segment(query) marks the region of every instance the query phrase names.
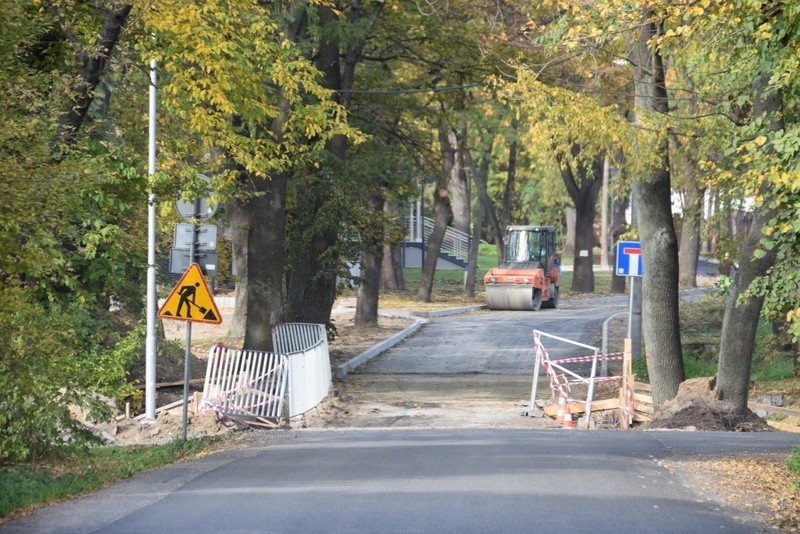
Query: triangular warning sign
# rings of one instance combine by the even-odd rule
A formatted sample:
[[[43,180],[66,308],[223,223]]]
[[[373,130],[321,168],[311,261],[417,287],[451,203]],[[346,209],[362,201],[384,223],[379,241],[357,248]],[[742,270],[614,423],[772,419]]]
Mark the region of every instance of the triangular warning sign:
[[[197,322],[220,324],[222,321],[220,313],[206,283],[201,270],[198,264],[193,263],[185,272],[158,312],[160,318]]]

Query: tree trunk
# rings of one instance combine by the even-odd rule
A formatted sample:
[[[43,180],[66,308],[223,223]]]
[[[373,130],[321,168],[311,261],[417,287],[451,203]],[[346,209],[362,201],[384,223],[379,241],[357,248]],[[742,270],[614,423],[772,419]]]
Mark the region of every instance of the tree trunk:
[[[654,405],[658,406],[675,397],[679,385],[685,378],[680,339],[678,293],[678,266],[677,243],[671,211],[671,197],[668,137],[661,135],[657,142],[657,149],[661,157],[661,164],[648,175],[639,178],[634,185],[634,197],[638,218],[643,254],[642,314],[644,341],[648,356],[648,370],[653,388]],[[669,112],[663,60],[652,41],[661,33],[660,25],[653,22],[652,13],[648,9],[642,20],[647,21],[628,35],[628,50],[634,74],[634,106],[637,112],[637,122],[644,115],[655,113],[665,115]]]
[[[481,232],[481,228],[483,223],[483,215],[484,209],[482,203],[476,202],[475,209],[472,232],[468,257],[468,263],[467,274],[464,291],[464,296],[470,298],[474,298],[477,272]]]
[[[576,215],[575,232],[574,271],[572,285],[572,290],[581,293],[590,293],[594,291],[593,255],[594,237],[594,222],[596,211],[596,204],[603,178],[603,165],[604,155],[594,156],[590,169],[576,161],[582,149],[579,145],[573,145],[571,151],[573,160],[568,160],[562,156],[557,156],[563,181],[570,196],[575,206]]]
[[[330,314],[336,297],[336,276],[340,262],[340,258],[335,246],[338,240],[338,233],[335,228],[324,225],[315,229],[308,243],[301,250],[293,254],[287,275],[287,307],[286,318],[291,321],[326,324],[330,321]],[[327,200],[323,195],[299,201],[297,212],[309,217],[320,211]]]
[[[287,276],[287,317],[294,321],[324,324],[330,323],[330,315],[336,295],[337,274],[340,259],[336,246],[339,237],[338,228],[334,222],[317,220],[316,216],[330,199],[329,191],[323,187],[311,187],[301,192],[297,204],[298,212],[303,214],[304,220],[297,219],[297,224],[310,224],[314,226],[307,248],[295,254],[291,259],[291,269]],[[358,61],[357,52],[351,49],[343,55],[338,43],[334,41],[332,35],[321,40],[314,65],[323,73],[323,85],[331,90],[351,89],[355,66]],[[342,162],[346,158],[347,142],[343,135],[336,135],[327,144],[327,151]],[[341,21],[333,6],[320,6],[319,12],[321,26],[333,26]],[[349,97],[341,94],[334,99],[346,107]],[[312,181],[322,178],[311,176]]]
[[[64,151],[75,142],[79,130],[94,99],[94,90],[105,75],[112,52],[126,24],[133,4],[122,4],[114,10],[110,10],[104,13],[104,22],[91,53],[84,54],[81,59],[82,65],[77,77],[74,94],[66,109],[51,145],[51,152],[56,160],[60,159]]]
[[[449,177],[454,168],[457,168],[455,161],[459,155],[451,141],[455,134],[449,126],[443,124],[439,129],[439,139],[443,165],[443,173],[437,174],[436,185],[436,190],[434,194],[434,209],[435,217],[434,226],[427,244],[421,279],[417,297],[421,302],[430,302],[432,298],[433,285],[438,257],[440,253],[446,230],[451,214],[448,189]]]
[[[695,180],[691,178],[685,189],[685,202],[681,235],[679,249],[679,275],[680,287],[691,288],[697,287],[697,264],[699,257],[703,202],[703,190],[697,184]]]
[[[247,321],[247,289],[248,285],[247,266],[247,237],[249,230],[248,214],[241,203],[237,201],[229,201],[226,206],[228,215],[229,223],[227,227],[228,237],[232,244],[232,251],[233,261],[236,267],[236,283],[234,297],[234,312],[228,332],[228,336],[239,339],[244,337]]]
[[[390,233],[388,228],[384,236],[383,247],[383,259],[381,269],[381,278],[380,289],[390,291],[399,291],[405,289],[403,269],[403,260],[402,256],[403,252],[401,244],[395,243],[388,237]],[[394,203],[388,200],[384,202],[384,213],[390,225],[397,217],[397,210]]]
[[[576,210],[574,206],[567,206],[565,209],[565,220],[566,232],[564,246],[564,254],[568,256],[574,255],[576,249],[575,245],[576,225]]]
[[[382,258],[383,254],[383,228],[378,229],[369,229],[361,233],[361,237],[364,248],[361,258],[361,282],[358,288],[355,321],[355,325],[377,325],[378,321],[379,296]],[[380,194],[374,194],[370,200],[371,208],[376,212],[382,212],[384,200]]]
[[[478,270],[478,254],[480,250],[481,242],[481,230],[483,226],[483,213],[484,211],[482,202],[475,202],[475,215],[472,221],[472,236],[469,246],[469,256],[467,260],[467,279],[464,285],[464,296],[470,298],[475,297],[475,280]],[[489,163],[490,155],[485,153],[482,159],[480,168],[475,171],[475,183],[486,180],[489,172]],[[478,175],[483,176],[478,179]]]
[[[502,207],[502,224],[503,232],[512,223],[513,217],[513,207],[514,193],[516,186],[516,175],[517,161],[518,145],[516,141],[512,141],[509,147],[508,165],[507,176],[503,194]]]
[[[450,143],[456,152],[456,156],[453,161],[453,167],[450,173],[448,188],[450,193],[452,216],[452,226],[457,230],[469,235],[470,229],[470,194],[469,179],[464,168],[462,156],[466,145],[466,130],[461,130],[460,136],[454,129],[450,129]]]
[[[504,230],[500,222],[497,217],[495,207],[488,193],[488,172],[491,161],[491,155],[494,145],[494,140],[493,138],[482,156],[479,170],[474,177],[475,184],[479,201],[483,204],[483,212],[488,218],[498,253],[498,261],[504,257]],[[470,156],[470,163],[474,168],[474,163]],[[486,166],[486,171],[484,172],[484,166]]]
[[[479,201],[475,203],[475,211],[473,221],[473,226],[468,259],[468,267],[464,293],[467,298],[475,298],[475,290],[481,234],[483,224],[484,204]],[[484,192],[488,178],[489,166],[491,155],[491,146],[489,146],[487,151],[482,155],[479,168],[474,171],[474,180],[476,187],[479,191],[483,186]],[[474,162],[470,159],[470,162],[474,169]]]
[[[740,413],[746,410],[756,332],[764,297],[744,296],[754,279],[765,274],[775,263],[778,249],[772,248],[758,259],[755,254],[764,230],[776,213],[776,208],[770,208],[768,198],[769,184],[765,181],[761,187],[761,194],[767,198],[757,207],[753,223],[747,235],[739,266],[727,300],[721,335],[716,392],[717,398],[733,403]],[[775,91],[767,91],[769,76],[763,75],[755,81],[754,116],[756,120],[783,111],[782,95]],[[770,131],[784,130],[783,118],[776,118],[769,126]]]
[[[246,323],[244,335],[244,347],[250,350],[258,350],[269,351],[273,350],[271,334],[273,326],[284,321],[284,301],[285,233],[286,215],[285,210],[287,177],[282,173],[274,176],[269,180],[253,177],[246,177],[244,183],[254,183],[254,196],[247,200],[241,208],[247,230],[246,285],[247,294],[245,312]]]

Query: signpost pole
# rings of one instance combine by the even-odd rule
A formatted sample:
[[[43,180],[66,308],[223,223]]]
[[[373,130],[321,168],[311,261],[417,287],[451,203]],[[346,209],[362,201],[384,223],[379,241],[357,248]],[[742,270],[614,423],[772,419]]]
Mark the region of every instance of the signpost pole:
[[[191,372],[191,344],[192,322],[186,322],[186,340],[185,363],[184,374],[183,397],[182,426],[182,439],[187,440],[188,412],[188,408],[189,388]],[[192,227],[190,249],[189,253],[190,257],[190,264],[194,264],[196,259],[197,226],[193,218]],[[195,199],[194,208],[195,217],[198,216],[200,209],[200,199]]]
[[[629,326],[631,329],[628,336],[631,340],[632,356],[634,360],[641,357],[642,341],[642,277],[630,277],[631,283],[631,315],[629,319]]]
[[[146,310],[145,377],[145,419],[154,420],[156,416],[156,398],[155,394],[157,345],[156,326],[157,297],[156,290],[156,194],[151,192],[148,198],[148,256]],[[156,169],[156,60],[150,60],[149,110],[148,173],[151,178],[155,173]],[[150,188],[154,187],[151,179]]]

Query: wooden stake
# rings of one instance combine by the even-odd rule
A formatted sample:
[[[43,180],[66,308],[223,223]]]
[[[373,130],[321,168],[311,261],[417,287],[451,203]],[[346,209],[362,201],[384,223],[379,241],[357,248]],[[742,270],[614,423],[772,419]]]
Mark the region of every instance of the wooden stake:
[[[627,338],[624,341],[624,347],[622,373],[622,381],[620,389],[620,413],[619,417],[621,429],[629,429],[630,425],[629,414],[633,407],[629,405],[629,401],[627,393],[627,388],[633,388],[632,361],[632,348],[631,339]]]

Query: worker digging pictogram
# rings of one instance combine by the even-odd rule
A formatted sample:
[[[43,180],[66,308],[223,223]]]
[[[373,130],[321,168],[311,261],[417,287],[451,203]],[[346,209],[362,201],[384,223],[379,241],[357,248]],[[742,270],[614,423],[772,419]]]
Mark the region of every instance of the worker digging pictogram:
[[[161,318],[217,324],[221,324],[221,316],[200,269],[199,265],[195,263],[189,267],[162,306],[158,313]]]

